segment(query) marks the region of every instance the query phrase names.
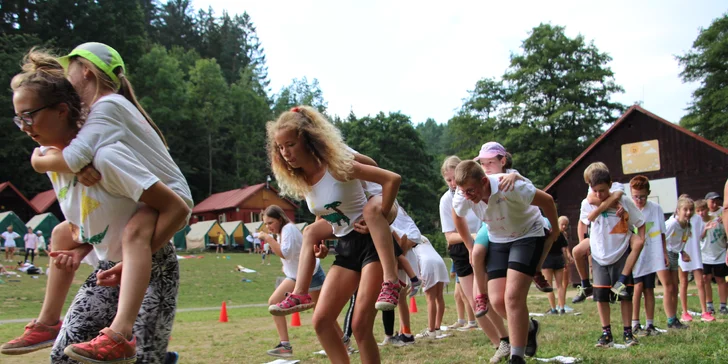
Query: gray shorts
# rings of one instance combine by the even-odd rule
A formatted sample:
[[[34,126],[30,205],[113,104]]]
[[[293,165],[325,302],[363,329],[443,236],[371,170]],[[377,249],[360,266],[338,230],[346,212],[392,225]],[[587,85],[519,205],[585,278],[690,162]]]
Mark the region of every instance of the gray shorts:
[[[668,270],[671,271],[678,271],[679,269],[679,253],[668,251],[668,255],[669,265]]]
[[[593,297],[596,302],[613,302],[612,296],[611,287],[618,281],[631,249],[627,249],[622,256],[614,264],[603,266],[598,263],[592,258],[592,262],[594,294]],[[619,298],[622,300],[631,301],[631,298],[633,290],[633,277],[630,275],[625,283],[627,286],[630,297],[625,299]]]
[[[323,269],[320,265],[313,274],[310,286],[309,287],[309,292],[316,291],[320,291],[322,287],[326,277]],[[295,282],[297,279],[290,277],[285,277]]]

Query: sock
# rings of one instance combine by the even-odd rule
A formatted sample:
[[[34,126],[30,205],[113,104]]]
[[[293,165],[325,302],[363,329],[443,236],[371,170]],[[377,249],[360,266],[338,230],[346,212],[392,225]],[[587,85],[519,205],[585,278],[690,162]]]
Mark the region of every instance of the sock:
[[[411,334],[410,327],[406,326],[403,326],[402,329],[402,333],[405,334]]]
[[[589,279],[585,279],[587,280],[583,280],[581,281],[582,285],[582,289],[583,288],[591,287],[591,283],[590,283]]]
[[[523,346],[519,347],[511,346],[511,356],[515,356],[524,357],[525,353],[525,347]]]
[[[412,276],[414,277],[410,277],[410,279],[411,283],[415,283],[419,281],[419,280],[417,276]]]
[[[555,309],[559,311],[565,308],[562,307],[557,305],[556,307],[557,308]]]
[[[722,302],[720,304],[720,309],[724,309],[727,308],[726,303]]]
[[[620,276],[618,280],[620,282],[624,285],[627,279],[629,277],[623,274],[620,274]]]
[[[671,317],[669,317],[667,321],[668,321],[668,324],[672,324],[676,322],[677,321],[677,317],[675,316]]]
[[[634,327],[640,325],[640,321],[638,320],[632,320],[632,327]]]
[[[468,324],[472,326],[476,325],[477,324],[476,321],[469,321]]]
[[[623,328],[624,330],[624,334],[625,336],[633,334],[632,333],[632,328],[628,326],[624,326]]]
[[[510,343],[509,338],[509,336],[508,336],[501,338],[500,341],[503,341],[507,343]]]
[[[706,304],[709,308],[713,308],[714,306],[712,301],[708,302],[706,302]]]
[[[603,332],[607,333],[611,335],[611,325],[605,325],[607,326],[603,326]]]
[[[285,346],[290,346],[290,342],[288,341],[280,341],[280,345],[281,344]]]
[[[647,327],[652,326],[654,326],[654,322],[653,319],[646,319],[646,325]]]
[[[468,322],[464,319],[458,319],[458,323],[463,325],[467,323]]]

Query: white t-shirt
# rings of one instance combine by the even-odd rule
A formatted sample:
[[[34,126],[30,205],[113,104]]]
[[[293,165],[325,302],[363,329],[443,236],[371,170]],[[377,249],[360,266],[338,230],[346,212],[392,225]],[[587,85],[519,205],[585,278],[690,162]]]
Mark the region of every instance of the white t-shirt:
[[[629,239],[631,235],[632,226],[639,228],[644,224],[644,217],[642,213],[630,199],[623,195],[620,200],[625,213],[629,215],[626,222],[621,218],[616,216],[616,210],[611,208],[599,215],[595,221],[591,223],[590,242],[592,257],[599,265],[606,266],[616,263],[622,256],[629,246]],[[585,198],[581,203],[580,219],[584,224],[589,225],[588,214],[598,207],[590,205]]]
[[[92,244],[99,260],[118,261],[122,260],[122,235],[128,221],[137,210],[139,199],[144,191],[160,180],[150,173],[124,144],[117,142],[101,148],[95,152],[94,166],[103,176],[99,183],[91,187],[86,187],[79,183],[73,173],[48,172],[62,211],[71,227],[75,242]]]
[[[453,207],[458,216],[465,216],[471,209],[479,219],[488,225],[488,236],[491,243],[506,243],[529,237],[541,237],[545,235],[542,216],[538,207],[531,205],[537,189],[530,183],[523,181],[516,181],[513,190],[506,192],[499,189],[499,178],[502,174],[487,175],[490,182],[491,194],[487,203],[483,200],[476,204],[466,198],[459,188],[453,199]]]
[[[441,228],[443,233],[456,232],[454,220],[452,216],[453,206],[453,199],[455,194],[448,189],[441,197],[439,206],[440,214]],[[473,211],[468,211],[465,217],[470,233],[476,233],[480,228],[482,221],[477,217]]]
[[[610,187],[610,193],[613,193],[618,191],[623,193],[625,194],[629,193],[625,190],[625,185],[622,184],[618,182],[612,182],[612,184]],[[590,186],[589,186],[587,190],[587,195],[592,192],[593,192]]]
[[[179,168],[173,160],[161,139],[135,106],[123,96],[118,94],[112,94],[100,98],[92,106],[84,124],[69,146],[63,149],[63,156],[71,171],[77,172],[82,168],[92,162],[99,148],[117,142],[125,144],[142,166],[154,175],[178,195],[192,208],[193,204],[190,190],[186,180]]]
[[[684,250],[691,258],[691,262],[685,262],[680,258],[678,262],[681,269],[685,272],[687,272],[703,268],[702,256],[700,248],[700,237],[704,224],[701,217],[695,214],[691,218],[690,222],[691,226],[691,234],[688,238]]]
[[[15,241],[15,239],[20,237],[20,235],[14,231],[12,232],[5,231],[1,234],[4,240],[4,246],[7,247],[14,247],[16,246]]]
[[[281,260],[283,267],[283,271],[286,277],[296,279],[303,239],[301,231],[292,223],[288,223],[281,229],[280,240],[280,247],[282,255]],[[317,257],[315,271],[318,267],[320,263],[319,259]],[[267,248],[269,244],[266,243]]]
[[[396,218],[390,226],[391,230],[401,237],[406,234],[408,239],[413,242],[418,244],[422,241],[422,236],[420,231],[412,219],[400,205]]]
[[[682,251],[690,236],[692,230],[689,220],[686,227],[682,228],[674,214],[666,222],[666,235],[667,251],[675,253],[679,253]]]
[[[36,234],[35,233],[31,233],[29,234],[25,234],[24,238],[25,244],[25,249],[37,249],[38,243],[38,238]]]
[[[717,217],[721,218],[722,216],[723,211],[723,207],[721,205],[715,212],[709,211],[709,215],[715,217]]]
[[[333,233],[338,237],[342,237],[348,235],[353,229],[354,223],[362,217],[364,207],[367,201],[360,180],[356,179],[344,182],[336,180],[327,170],[321,180],[312,186],[311,190],[306,196],[306,201],[311,213],[327,221],[332,225]]]
[[[662,245],[662,235],[666,233],[666,229],[664,215],[662,208],[657,204],[651,201],[647,201],[645,206],[641,211],[645,220],[645,243],[642,251],[633,269],[633,273],[634,277],[641,277],[661,270],[665,270],[664,253]]]
[[[717,226],[711,229],[708,229],[704,238],[700,241],[700,245],[703,264],[725,264],[726,250],[728,247],[726,240],[726,234],[721,220],[716,213],[716,215],[711,217],[710,222],[717,221]]]

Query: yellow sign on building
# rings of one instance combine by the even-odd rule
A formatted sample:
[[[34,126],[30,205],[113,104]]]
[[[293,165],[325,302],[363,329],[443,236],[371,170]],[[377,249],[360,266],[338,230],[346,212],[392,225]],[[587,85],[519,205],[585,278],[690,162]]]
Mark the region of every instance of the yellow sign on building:
[[[650,140],[648,141],[644,141],[621,145],[623,173],[626,175],[644,172],[660,170],[659,140]]]

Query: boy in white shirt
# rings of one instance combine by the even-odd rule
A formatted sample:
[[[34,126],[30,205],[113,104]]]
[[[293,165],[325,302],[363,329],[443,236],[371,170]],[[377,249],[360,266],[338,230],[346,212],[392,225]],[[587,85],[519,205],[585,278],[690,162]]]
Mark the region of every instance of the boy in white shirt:
[[[725,231],[718,213],[717,204],[714,199],[708,200],[700,200],[696,201],[695,206],[696,212],[700,217],[704,223],[700,238],[700,244],[703,267],[706,302],[707,309],[711,314],[715,313],[713,302],[712,286],[711,281],[714,276],[718,287],[721,314],[728,314],[728,308],[726,308],[726,299],[727,294],[725,276],[728,275],[728,269],[726,266],[726,251],[728,247]],[[712,206],[715,211],[711,211]]]
[[[603,332],[595,346],[600,347],[612,347],[614,342],[611,330],[610,315],[611,288],[620,280],[620,276],[629,255],[629,242],[633,225],[638,228],[638,237],[644,239],[645,229],[644,218],[642,214],[628,198],[623,195],[619,201],[625,211],[621,217],[617,216],[615,209],[611,208],[601,214],[591,224],[588,219],[590,212],[597,208],[585,199],[581,205],[580,219],[584,224],[591,225],[590,244],[592,259],[594,286],[594,299],[597,303]],[[607,200],[612,194],[609,189],[612,183],[611,177],[608,171],[603,169],[595,169],[589,174],[590,188],[601,201]],[[638,341],[634,338],[630,324],[632,314],[631,289],[627,288],[628,296],[617,296],[621,303],[621,308],[625,345],[630,346],[638,344]],[[627,277],[627,287],[631,282],[631,277]]]

